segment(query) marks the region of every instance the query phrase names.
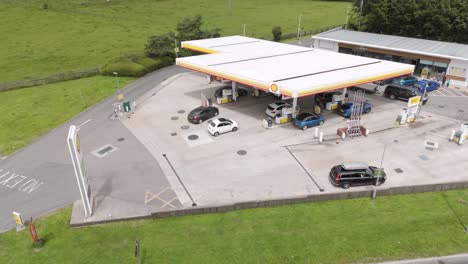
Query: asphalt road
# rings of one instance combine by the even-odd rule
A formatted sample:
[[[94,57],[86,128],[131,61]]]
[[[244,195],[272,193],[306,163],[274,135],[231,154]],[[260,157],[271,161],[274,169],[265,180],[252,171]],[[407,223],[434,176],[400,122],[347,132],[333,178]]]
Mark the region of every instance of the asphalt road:
[[[72,124],[78,125],[83,124],[80,133],[83,149],[92,150],[99,148],[101,143],[95,142],[107,142],[111,140],[115,142],[118,137],[126,137],[126,144],[130,143],[134,146],[140,148],[139,155],[132,157],[135,161],[153,159],[138,140],[130,135],[131,133],[119,122],[109,120],[109,116],[112,112],[112,105],[115,101],[117,95],[113,95],[75,117],[11,156],[0,161],[0,232],[5,231],[14,227],[12,211],[19,211],[27,220],[31,217],[36,218],[56,209],[61,208],[79,199],[77,185],[70,159],[66,141],[69,127]],[[141,78],[122,89],[126,98],[134,99],[139,97],[169,77],[187,71],[176,66],[172,66],[154,72]],[[158,166],[146,167],[152,173],[162,173]],[[95,171],[100,169],[93,164],[88,164],[87,169]]]
[[[393,261],[381,263],[382,264],[467,264],[468,262],[468,254],[460,254],[458,255],[454,255],[448,256],[438,257],[423,259],[413,259],[409,260]]]

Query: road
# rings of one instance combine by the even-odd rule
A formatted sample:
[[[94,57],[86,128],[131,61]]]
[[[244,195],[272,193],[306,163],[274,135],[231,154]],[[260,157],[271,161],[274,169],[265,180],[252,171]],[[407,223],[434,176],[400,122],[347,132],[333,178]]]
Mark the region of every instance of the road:
[[[384,262],[380,264],[464,264],[468,263],[468,254],[457,254],[459,255],[454,255],[448,256],[438,257],[423,259],[416,259],[406,260],[396,261]]]
[[[119,144],[116,139],[125,137],[125,143],[134,146],[139,154],[132,158],[137,170],[149,174],[153,173],[162,174],[158,166],[139,162],[153,158],[146,150],[144,146],[119,122],[113,121],[108,118],[112,111],[116,96],[113,95],[70,120],[9,157],[0,161],[0,233],[14,227],[12,211],[19,211],[27,220],[31,217],[36,218],[54,210],[61,208],[80,198],[66,143],[66,138],[70,124],[78,125],[83,124],[80,132],[83,149],[94,150],[111,141],[115,145]],[[176,66],[172,66],[154,72],[139,79],[122,89],[126,98],[134,99],[139,97],[169,77],[187,71]],[[89,171],[99,171],[101,164],[86,164]]]

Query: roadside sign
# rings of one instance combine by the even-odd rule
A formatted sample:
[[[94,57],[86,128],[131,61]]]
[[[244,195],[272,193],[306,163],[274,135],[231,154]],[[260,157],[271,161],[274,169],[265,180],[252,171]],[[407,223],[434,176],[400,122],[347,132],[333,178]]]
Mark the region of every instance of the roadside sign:
[[[317,114],[320,114],[321,110],[321,108],[317,105],[316,104],[314,111],[315,109],[315,113]]]
[[[124,96],[123,94],[118,94],[117,97],[118,100],[121,101],[123,100]]]
[[[21,214],[16,212],[13,212],[13,214],[15,221],[17,225],[22,226],[24,225],[24,223],[22,219]]]
[[[419,105],[421,100],[421,96],[416,96],[409,98],[408,103],[408,108],[411,107]]]

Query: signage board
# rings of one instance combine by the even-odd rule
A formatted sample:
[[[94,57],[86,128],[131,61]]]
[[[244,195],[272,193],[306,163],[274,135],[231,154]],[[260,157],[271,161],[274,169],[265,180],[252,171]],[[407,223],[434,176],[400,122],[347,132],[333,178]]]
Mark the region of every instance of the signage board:
[[[21,214],[16,212],[13,212],[13,214],[15,221],[17,225],[22,226],[24,225],[24,223],[22,219]]]
[[[415,106],[420,104],[421,98],[421,96],[415,96],[410,98],[409,97],[408,104],[408,108],[411,107]]]

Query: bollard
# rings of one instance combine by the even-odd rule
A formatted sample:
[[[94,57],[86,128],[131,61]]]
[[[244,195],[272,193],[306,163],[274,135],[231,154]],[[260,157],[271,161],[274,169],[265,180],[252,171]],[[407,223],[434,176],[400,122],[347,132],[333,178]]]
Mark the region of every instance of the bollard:
[[[346,134],[343,130],[341,137],[342,141],[343,139],[344,141]]]
[[[314,138],[317,138],[318,136],[318,128],[315,128],[314,134]]]
[[[463,134],[461,134],[459,140],[458,144],[461,145],[463,144],[464,140],[465,139]]]
[[[454,140],[454,138],[456,131],[454,130],[452,130],[450,136],[449,140],[452,141]]]
[[[323,141],[323,132],[320,132],[319,143],[322,143]]]
[[[365,131],[365,136],[368,136],[370,132],[369,128],[368,130],[367,128]]]
[[[133,106],[135,110],[136,108],[136,101],[133,101]]]
[[[121,105],[119,103],[118,108],[119,112],[122,112]]]

